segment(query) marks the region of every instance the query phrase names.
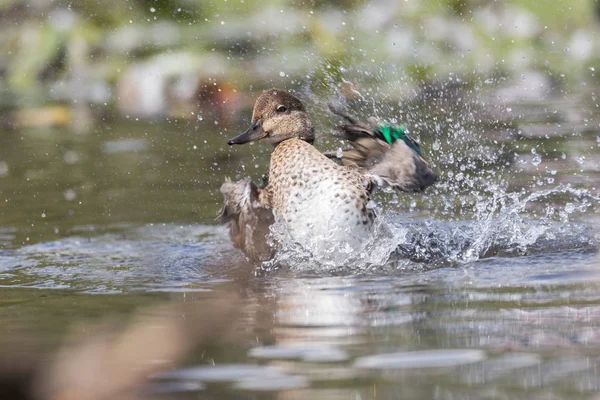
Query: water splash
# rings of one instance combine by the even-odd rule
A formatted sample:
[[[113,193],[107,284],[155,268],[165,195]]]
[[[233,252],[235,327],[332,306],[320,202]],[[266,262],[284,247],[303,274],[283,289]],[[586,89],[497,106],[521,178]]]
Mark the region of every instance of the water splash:
[[[326,238],[317,236],[310,238],[308,243],[298,243],[293,240],[284,224],[280,222],[275,223],[271,228],[271,244],[277,248],[275,257],[261,266],[262,271],[270,271],[281,268],[286,268],[293,271],[310,272],[349,273],[347,272],[364,273],[377,269],[388,268],[391,259],[398,246],[406,242],[406,236],[408,231],[405,227],[388,224],[385,218],[379,218],[373,228],[373,232],[359,248],[352,248],[343,242],[325,249],[318,245],[323,242],[332,243]]]
[[[577,189],[567,186],[553,188],[529,194],[493,192],[489,198],[478,198],[474,219],[455,221],[411,219],[409,215],[398,216],[388,212],[378,219],[373,235],[367,239],[361,249],[332,249],[328,253],[316,254],[307,250],[307,246],[296,243],[289,244],[285,229],[280,225],[274,226],[273,233],[279,245],[276,257],[263,265],[262,269],[268,271],[282,267],[295,271],[305,272],[355,274],[429,269],[444,266],[457,266],[472,263],[484,258],[495,256],[512,257],[543,253],[554,253],[564,251],[596,251],[597,241],[592,228],[582,223],[571,222],[561,217],[557,221],[553,212],[536,219],[525,211],[535,203],[548,200],[556,196],[569,196],[571,207],[583,213],[591,203],[600,201],[584,189]],[[329,256],[336,251],[338,255],[337,259]],[[345,253],[346,258],[339,262]]]
[[[307,86],[304,95],[313,101],[321,120],[332,125],[336,123],[324,110],[324,105],[332,99],[352,109],[363,119],[372,117],[406,124],[410,133],[422,143],[426,159],[441,176],[440,182],[422,195],[378,200],[378,208],[391,211],[380,216],[376,231],[360,249],[346,249],[347,257],[339,263],[327,259],[328,254],[317,254],[306,251],[306,246],[296,244],[283,246],[274,260],[262,266],[266,270],[282,267],[304,272],[363,273],[378,271],[426,269],[450,265],[464,265],[490,256],[519,256],[545,252],[595,250],[597,243],[593,229],[585,224],[574,222],[587,211],[596,209],[600,204],[600,197],[589,188],[577,188],[569,184],[556,184],[565,181],[564,173],[542,168],[551,157],[541,144],[523,144],[514,117],[520,113],[495,100],[492,92],[480,90],[481,84],[465,84],[465,80],[456,79],[425,86],[399,102],[397,94],[389,90],[390,85],[376,86],[385,80],[375,78],[360,85],[369,95],[358,93],[351,77],[352,67],[340,69],[340,76],[328,76]],[[430,216],[428,220],[414,218],[411,214],[421,211]],[[325,139],[324,146],[340,146],[337,141]],[[281,239],[286,234],[277,227],[273,234]],[[396,82],[402,87],[403,77]]]
[[[432,221],[421,224],[411,224],[410,239],[406,245],[401,245],[398,250],[399,254],[412,260],[433,265],[460,265],[474,262],[482,258],[494,256],[519,256],[545,252],[595,250],[597,245],[592,228],[582,223],[569,222],[560,211],[561,220],[556,220],[551,212],[537,218],[525,211],[536,203],[548,200],[556,196],[570,196],[572,206],[583,212],[589,207],[592,201],[597,203],[599,199],[584,189],[575,189],[568,186],[560,186],[530,194],[495,192],[487,199],[478,199],[476,210],[475,219],[459,221]]]

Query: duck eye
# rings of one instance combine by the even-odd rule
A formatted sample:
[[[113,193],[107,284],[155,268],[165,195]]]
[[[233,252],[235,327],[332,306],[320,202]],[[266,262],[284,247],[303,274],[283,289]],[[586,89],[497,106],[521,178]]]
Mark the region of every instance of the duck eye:
[[[282,113],[286,111],[287,111],[287,107],[283,105],[279,105],[276,110],[277,112]]]

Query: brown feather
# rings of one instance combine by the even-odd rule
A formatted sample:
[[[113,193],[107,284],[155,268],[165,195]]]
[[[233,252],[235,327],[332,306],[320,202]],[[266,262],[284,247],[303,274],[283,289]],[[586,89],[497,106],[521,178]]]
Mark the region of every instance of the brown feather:
[[[248,178],[235,182],[227,178],[221,187],[221,191],[224,197],[224,204],[218,214],[217,219],[221,224],[229,224],[229,232],[231,240],[235,247],[241,249],[249,259],[256,262],[270,259],[274,255],[268,239],[270,227],[274,221],[273,213],[270,207],[268,190],[260,189]]]
[[[329,104],[330,111],[351,123],[335,127],[337,135],[348,141],[353,148],[342,152],[341,163],[346,166],[356,166],[366,169],[373,177],[373,183],[382,186],[388,186],[400,191],[421,191],[437,181],[437,176],[429,167],[426,161],[409,147],[403,140],[399,140],[390,145],[377,137],[374,132],[374,127],[370,126],[347,114],[338,107]]]

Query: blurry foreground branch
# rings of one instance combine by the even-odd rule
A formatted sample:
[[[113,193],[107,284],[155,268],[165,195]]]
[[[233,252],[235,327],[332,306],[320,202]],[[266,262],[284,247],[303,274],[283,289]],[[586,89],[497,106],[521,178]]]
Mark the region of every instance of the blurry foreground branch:
[[[58,352],[48,360],[3,357],[0,361],[0,392],[4,400],[131,400],[144,398],[140,387],[153,375],[181,360],[190,349],[207,341],[222,337],[231,322],[235,320],[232,316],[236,309],[237,299],[230,298],[226,300],[221,299],[198,310],[185,310],[180,306],[171,305],[151,308],[137,313],[127,325],[119,329],[113,321],[99,324],[93,335],[83,338],[74,329],[69,338]]]

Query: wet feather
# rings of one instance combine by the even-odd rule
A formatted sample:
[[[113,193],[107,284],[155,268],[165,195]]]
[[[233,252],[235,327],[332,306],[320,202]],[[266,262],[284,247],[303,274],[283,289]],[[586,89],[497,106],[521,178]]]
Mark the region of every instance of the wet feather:
[[[274,219],[268,198],[268,191],[259,188],[248,178],[235,182],[227,178],[220,190],[224,197],[224,204],[217,215],[217,221],[222,224],[228,224],[230,237],[235,247],[241,249],[251,261],[263,261],[271,258],[273,251],[269,242],[269,228]]]

